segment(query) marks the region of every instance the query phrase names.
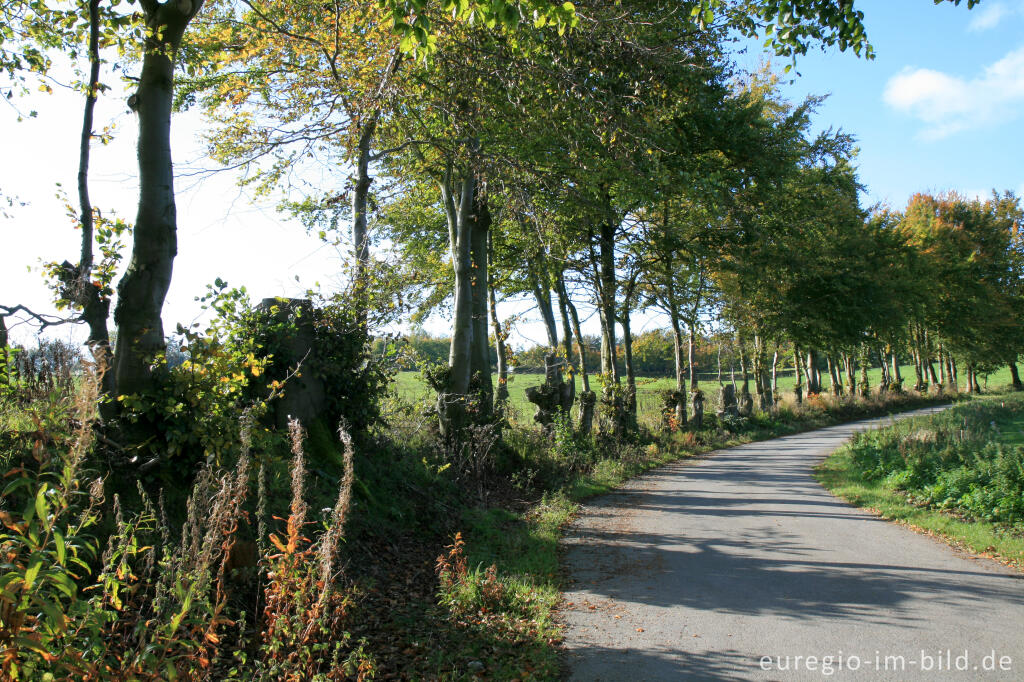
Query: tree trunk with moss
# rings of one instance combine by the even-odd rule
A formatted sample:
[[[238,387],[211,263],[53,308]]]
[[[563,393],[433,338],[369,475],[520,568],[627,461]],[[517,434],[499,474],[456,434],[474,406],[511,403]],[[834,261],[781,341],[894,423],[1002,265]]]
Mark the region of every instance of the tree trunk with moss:
[[[596,395],[590,388],[584,340],[581,331],[581,327],[578,312],[574,304],[568,296],[568,292],[563,280],[562,289],[565,303],[569,313],[578,354],[578,364],[583,390],[579,397],[580,408],[579,421],[579,432],[585,436],[590,434],[592,430],[596,399]]]
[[[491,218],[486,196],[482,186],[478,182],[476,195],[473,203],[474,211],[471,236],[471,266],[472,316],[473,331],[472,338],[472,387],[479,396],[477,419],[482,423],[489,422],[492,415],[493,387],[488,328],[488,246],[491,223]]]
[[[473,367],[475,363],[473,337],[476,326],[474,322],[473,247],[474,242],[475,202],[477,191],[475,174],[469,170],[463,170],[460,177],[456,177],[454,168],[450,167],[439,184],[449,230],[449,241],[454,277],[454,295],[452,333],[450,344],[447,375],[437,381],[434,387],[438,392],[437,410],[441,434],[447,437],[453,436],[465,426],[474,407],[470,391]]]
[[[852,354],[843,353],[843,359],[846,369],[848,391],[851,398],[856,397],[856,361]]]
[[[830,392],[833,397],[840,397],[842,394],[842,384],[838,376],[836,365],[832,355],[828,354],[826,357],[827,366],[830,378]]]
[[[740,394],[738,397],[738,407],[739,415],[745,417],[751,416],[753,409],[753,402],[749,388],[749,365],[748,358],[743,341],[737,336],[737,343],[739,351],[742,379]]]
[[[489,306],[492,326],[495,339],[497,355],[497,373],[498,377],[493,402],[495,412],[503,415],[506,411],[508,399],[508,385],[507,348],[505,342],[505,331],[497,315],[496,300],[494,289],[492,284],[488,289]]]
[[[575,402],[576,390],[575,376],[576,372],[573,366],[573,351],[572,344],[573,334],[569,318],[567,298],[565,294],[564,275],[560,271],[556,281],[556,291],[558,298],[558,304],[562,330],[562,343],[565,360],[563,371],[564,378],[570,388],[570,405]]]
[[[633,360],[633,339],[631,331],[630,314],[628,308],[624,308],[620,321],[622,327],[624,359],[626,378],[626,384],[625,407],[628,418],[632,426],[636,425],[637,409],[636,378]]]
[[[138,86],[129,103],[139,116],[138,160],[140,192],[130,260],[125,274],[118,285],[118,300],[114,316],[118,331],[114,362],[114,387],[118,394],[143,393],[152,386],[152,364],[156,356],[164,351],[165,343],[161,313],[171,279],[174,259],[177,253],[176,212],[170,139],[170,130],[174,80],[174,62],[187,26],[201,8],[202,0],[188,0],[160,3],[155,0],[140,0],[148,34],[145,40],[143,62]]]
[[[89,329],[89,334],[86,342],[102,375],[102,392],[108,394],[115,390],[114,373],[108,370],[112,362],[108,325],[110,301],[93,281],[92,274],[94,263],[93,246],[95,226],[88,181],[94,120],[94,112],[98,94],[100,66],[99,45],[100,20],[99,13],[99,0],[89,0],[89,36],[88,45],[90,64],[80,141],[80,155],[77,181],[80,207],[81,245],[81,255],[69,298],[82,309],[82,317]],[[103,403],[104,416],[112,416],[114,403],[108,401]]]

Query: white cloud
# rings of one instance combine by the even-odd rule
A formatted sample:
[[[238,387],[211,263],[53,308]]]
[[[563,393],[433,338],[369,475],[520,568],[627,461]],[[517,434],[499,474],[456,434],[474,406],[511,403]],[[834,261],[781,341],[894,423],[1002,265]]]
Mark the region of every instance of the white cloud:
[[[921,135],[928,139],[939,139],[963,130],[1005,121],[1019,116],[1024,98],[1024,46],[985,68],[977,77],[967,79],[926,68],[906,68],[888,81],[882,98],[892,108],[910,115],[927,124]]]
[[[967,27],[969,31],[978,32],[989,30],[997,27],[1002,23],[1015,17],[1024,17],[1024,0],[1010,0],[1010,2],[997,2],[987,3],[971,11],[971,19]]]
[[[972,18],[968,25],[968,30],[976,32],[991,29],[997,26],[1001,20],[1005,18],[1010,11],[1006,6],[1001,3],[995,3],[990,5],[986,5],[972,12]]]

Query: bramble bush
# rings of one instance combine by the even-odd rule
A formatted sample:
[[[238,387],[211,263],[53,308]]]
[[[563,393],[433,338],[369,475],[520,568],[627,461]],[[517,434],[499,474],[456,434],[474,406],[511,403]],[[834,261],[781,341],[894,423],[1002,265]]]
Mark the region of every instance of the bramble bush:
[[[204,309],[214,313],[204,329],[197,323],[188,328],[178,326],[175,342],[185,359],[168,364],[167,354],[155,359],[156,366],[154,387],[145,393],[117,396],[121,406],[120,416],[129,426],[150,436],[141,448],[140,459],[153,463],[153,478],[180,481],[183,471],[189,481],[203,463],[224,464],[237,457],[240,438],[239,415],[247,409],[258,417],[267,410],[264,373],[270,360],[251,331],[257,316],[245,289],[229,289],[223,280],[218,279],[201,299]]]

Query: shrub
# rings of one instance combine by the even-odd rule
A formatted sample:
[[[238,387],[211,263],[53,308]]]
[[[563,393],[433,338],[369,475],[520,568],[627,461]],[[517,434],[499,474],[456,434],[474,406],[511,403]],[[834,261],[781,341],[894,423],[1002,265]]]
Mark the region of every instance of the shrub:
[[[178,541],[173,540],[161,498],[155,505],[141,488],[136,512],[126,513],[117,494],[110,509],[103,504],[103,482],[82,467],[92,443],[99,379],[87,373],[75,403],[77,428],[71,437],[49,449],[36,437],[33,461],[12,470],[0,498],[0,644],[0,675],[6,679],[184,680],[252,676],[297,680],[371,676],[375,666],[360,644],[353,644],[346,630],[350,595],[338,586],[337,552],[350,506],[354,478],[352,441],[345,430],[340,432],[345,470],[335,505],[322,533],[310,540],[304,497],[305,472],[301,428],[292,428],[292,502],[283,534],[269,534],[266,529],[267,493],[260,466],[255,576],[263,608],[248,618],[235,591],[238,558],[246,546],[247,499],[251,485],[253,416],[245,415],[240,426],[239,457],[231,470],[207,464],[196,476]]]
[[[1015,417],[1022,408],[1022,399],[1014,397],[997,405],[992,402],[963,404],[939,414],[905,421],[892,427],[858,434],[848,447],[855,465],[866,480],[884,480],[887,487],[907,492],[915,501],[937,508],[957,511],[975,518],[1015,524],[1024,521],[1024,446],[1001,443],[998,423]]]

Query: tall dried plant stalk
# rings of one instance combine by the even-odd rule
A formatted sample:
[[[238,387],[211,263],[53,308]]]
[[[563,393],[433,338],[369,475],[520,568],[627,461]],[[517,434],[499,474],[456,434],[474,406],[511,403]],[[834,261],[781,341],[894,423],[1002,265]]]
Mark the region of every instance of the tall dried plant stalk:
[[[334,581],[334,563],[343,534],[345,524],[351,505],[351,497],[354,478],[354,451],[352,439],[346,428],[346,424],[342,421],[337,431],[343,447],[344,473],[336,503],[333,510],[330,525],[320,542],[318,550],[318,562],[320,575],[321,591],[318,601],[319,606],[324,604],[329,596],[329,590]]]
[[[293,456],[291,490],[292,488],[292,499],[287,526],[288,534],[288,552],[295,552],[300,543],[302,529],[305,523],[308,506],[304,499],[304,493],[306,470],[304,463],[304,455],[303,444],[305,433],[300,423],[296,418],[289,421],[289,434]]]

